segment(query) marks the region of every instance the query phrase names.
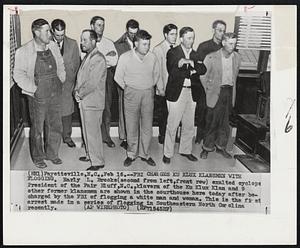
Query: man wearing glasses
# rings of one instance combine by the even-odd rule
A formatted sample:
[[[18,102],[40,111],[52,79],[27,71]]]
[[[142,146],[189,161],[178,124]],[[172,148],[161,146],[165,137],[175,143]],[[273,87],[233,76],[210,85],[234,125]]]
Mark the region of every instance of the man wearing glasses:
[[[223,36],[226,31],[226,23],[222,20],[215,20],[212,25],[213,32],[213,36],[212,39],[202,42],[198,47],[197,52],[200,60],[203,61],[208,54],[214,52],[218,50],[222,47],[222,40]],[[204,139],[205,133],[205,125],[206,107],[205,96],[201,97],[197,103],[195,112],[197,117],[195,121],[196,121],[197,129],[197,133],[195,141],[196,144],[200,144],[202,139]],[[203,94],[205,94],[203,90]]]

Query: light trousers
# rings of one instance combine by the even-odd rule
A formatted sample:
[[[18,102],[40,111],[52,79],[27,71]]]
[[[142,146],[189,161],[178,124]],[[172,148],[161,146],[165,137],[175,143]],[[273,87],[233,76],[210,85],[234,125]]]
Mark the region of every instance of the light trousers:
[[[176,102],[167,101],[168,111],[169,111],[164,146],[164,155],[169,158],[173,157],[174,153],[174,148],[176,132],[181,120],[182,123],[180,145],[179,143],[179,153],[186,154],[191,154],[192,150],[192,141],[194,134],[194,123],[195,109],[196,103],[192,99],[191,88],[182,88],[181,94]]]
[[[135,89],[130,87],[126,86],[124,90],[124,102],[125,118],[127,134],[127,141],[128,145],[127,152],[127,156],[133,159],[139,157],[149,159],[149,149],[152,137],[153,110],[154,106],[154,91],[153,87],[148,89],[142,90]]]
[[[92,166],[103,165],[104,165],[103,148],[101,129],[101,126],[103,110],[87,110],[80,108],[81,121],[82,127],[82,131],[85,145],[86,155],[90,160]]]

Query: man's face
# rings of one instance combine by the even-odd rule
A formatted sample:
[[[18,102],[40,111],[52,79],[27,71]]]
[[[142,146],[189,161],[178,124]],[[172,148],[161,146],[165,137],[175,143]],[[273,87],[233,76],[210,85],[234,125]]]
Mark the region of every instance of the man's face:
[[[195,39],[195,35],[193,31],[192,32],[188,32],[183,35],[180,39],[183,46],[187,49],[193,48],[192,47]]]
[[[146,55],[148,52],[150,48],[150,40],[146,40],[140,39],[135,42],[135,46],[137,51],[138,52],[143,55]]]
[[[45,44],[49,44],[51,39],[51,35],[50,28],[48,24],[45,24],[35,31],[36,38],[40,40],[41,42]]]
[[[214,37],[219,41],[221,41],[225,32],[226,32],[226,28],[225,25],[224,25],[220,23],[218,23],[214,30]]]
[[[128,36],[131,41],[133,41],[136,34],[138,30],[138,28],[131,28],[129,27],[127,31]]]
[[[237,41],[237,39],[235,38],[231,38],[229,39],[224,39],[222,42],[223,47],[227,53],[228,52],[230,54],[234,51]]]
[[[177,39],[177,29],[173,29],[167,34],[163,34],[165,35],[165,39],[171,44],[175,44]]]
[[[57,42],[61,42],[64,38],[65,34],[65,30],[57,31],[59,30],[54,29],[52,33],[54,37]]]
[[[81,36],[81,41],[80,45],[82,52],[85,52],[86,53],[92,50],[95,46],[96,42],[95,40],[91,40],[90,35],[90,33],[88,32],[83,32]]]
[[[91,29],[92,29],[98,34],[96,35],[102,36],[104,31],[105,26],[105,22],[102,20],[98,20],[93,24],[91,25]]]

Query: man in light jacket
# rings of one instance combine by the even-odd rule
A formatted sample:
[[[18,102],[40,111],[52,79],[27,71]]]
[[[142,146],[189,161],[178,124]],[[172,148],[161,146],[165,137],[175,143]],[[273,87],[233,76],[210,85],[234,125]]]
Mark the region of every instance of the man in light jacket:
[[[235,103],[236,89],[236,80],[238,75],[241,59],[239,54],[234,51],[237,41],[237,36],[233,33],[225,33],[222,39],[222,43],[223,47],[217,51],[209,54],[205,58],[204,63],[207,68],[207,73],[200,78],[203,85],[206,95],[207,108],[206,117],[205,135],[203,145],[203,149],[200,155],[201,159],[206,159],[209,153],[215,150],[224,157],[229,159],[232,157],[226,150],[227,145],[230,133],[229,116]]]
[[[30,150],[33,163],[39,168],[44,168],[48,166],[43,160],[51,160],[53,164],[61,164],[62,160],[58,156],[58,151],[60,146],[62,129],[61,112],[61,101],[62,87],[66,77],[64,63],[58,47],[51,39],[51,34],[49,24],[45,19],[38,19],[32,22],[31,30],[34,38],[16,51],[13,76],[15,81],[22,90],[22,93],[28,95],[28,103],[31,123],[30,134]],[[42,134],[45,126],[45,146],[43,142]]]
[[[87,53],[82,62],[77,75],[77,83],[74,90],[74,95],[76,100],[79,104],[83,136],[85,144],[86,156],[80,157],[79,161],[90,162],[91,166],[86,170],[98,170],[104,167],[103,147],[101,131],[102,116],[105,105],[105,86],[107,71],[107,67],[105,58],[99,51],[96,46],[97,38],[97,33],[93,30],[83,30],[81,37],[81,51]]]

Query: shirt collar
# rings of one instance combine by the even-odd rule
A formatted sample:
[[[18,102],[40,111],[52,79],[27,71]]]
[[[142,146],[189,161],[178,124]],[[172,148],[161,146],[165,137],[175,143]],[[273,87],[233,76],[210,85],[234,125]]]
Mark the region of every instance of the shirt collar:
[[[222,58],[224,59],[231,59],[233,57],[233,53],[230,54],[228,58],[226,58],[223,52],[222,51],[221,49]]]
[[[166,48],[170,49],[171,45],[172,45],[174,48],[175,44],[174,45],[169,43],[167,40],[163,40],[165,41],[163,43]]]
[[[189,55],[191,53],[192,49],[193,48],[188,49],[188,50],[181,44],[182,49],[185,55]]]
[[[49,49],[49,44],[51,43],[47,44],[46,43],[46,47],[45,50],[41,50],[35,40],[36,39],[33,39],[34,47],[36,51],[45,51]]]

